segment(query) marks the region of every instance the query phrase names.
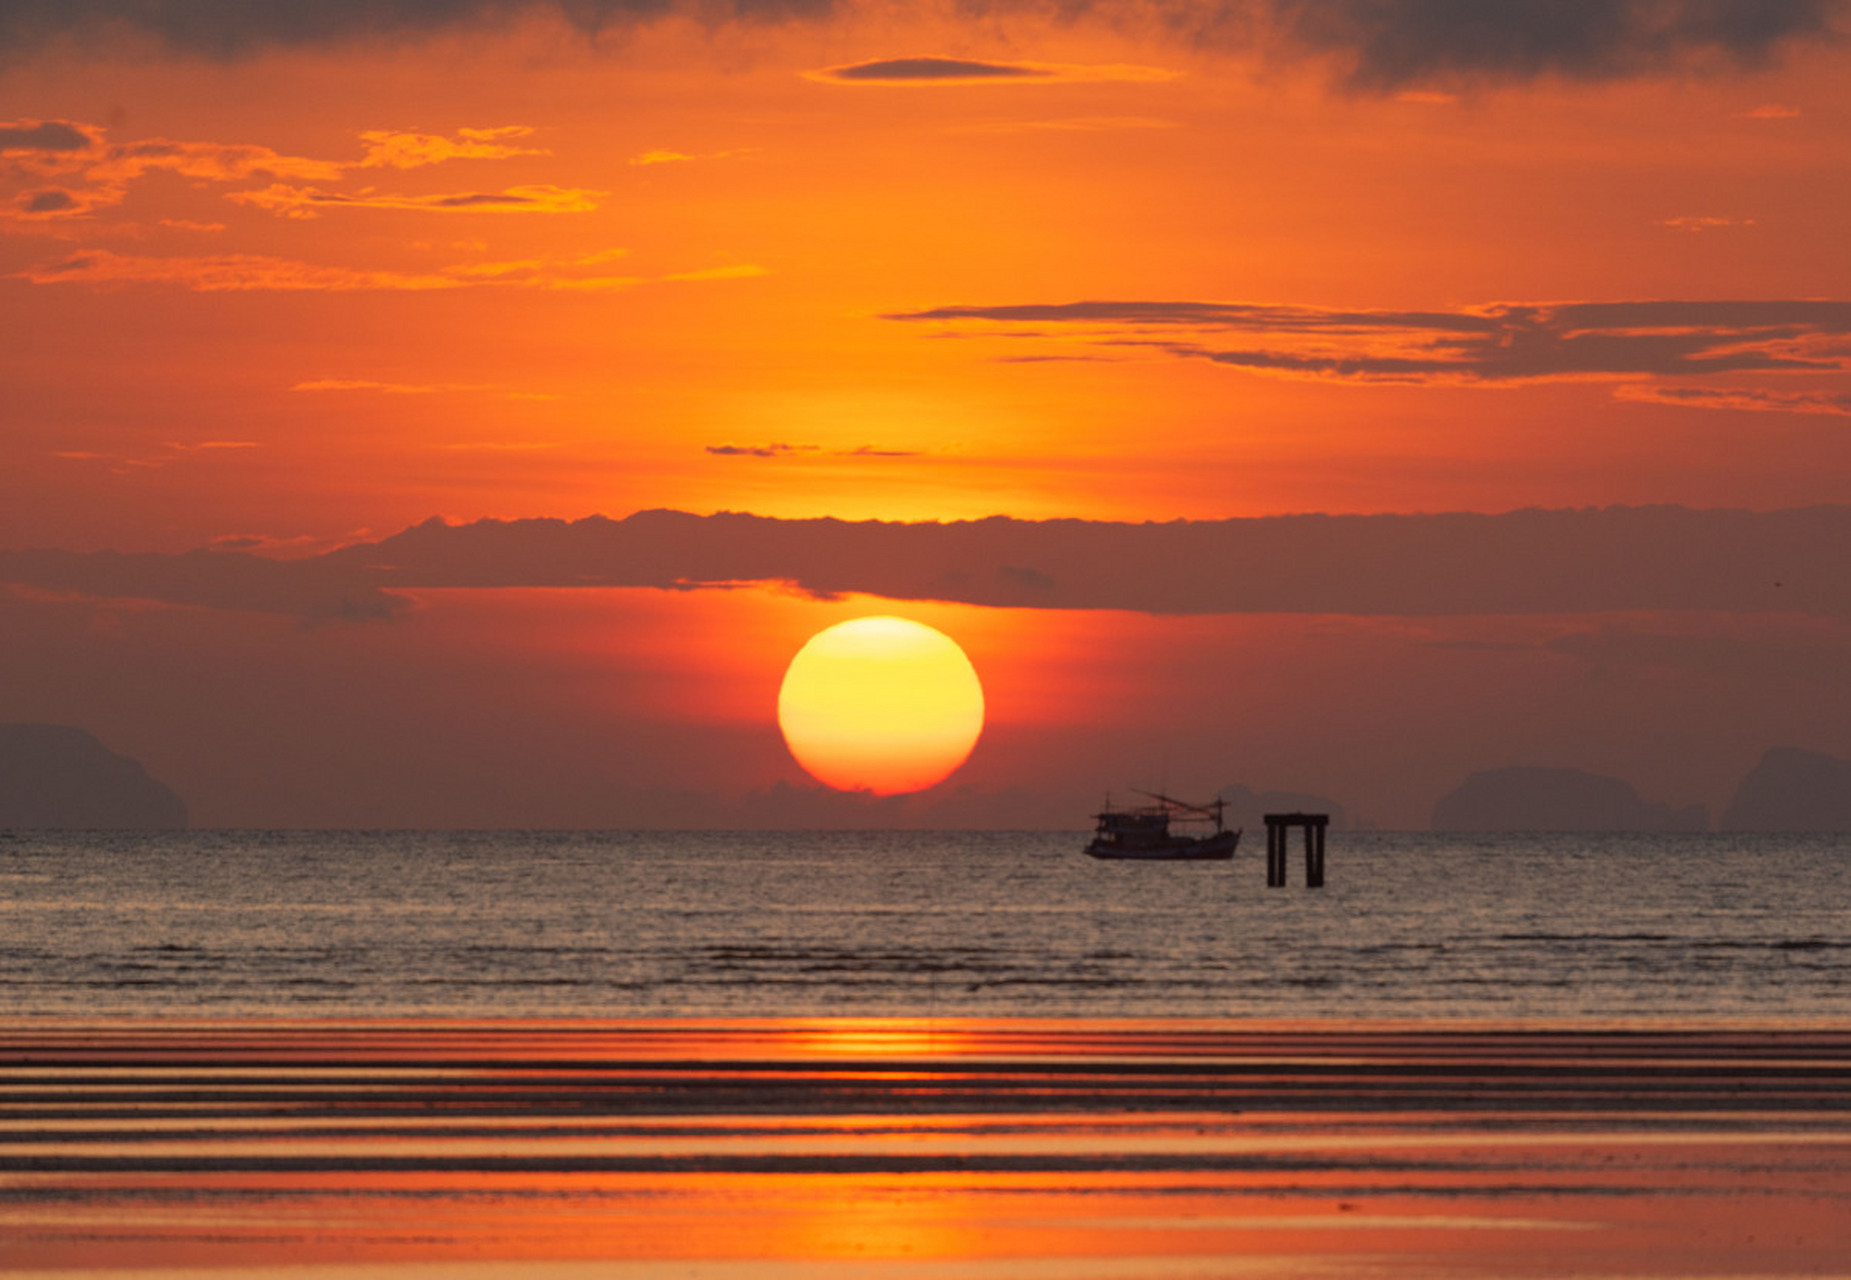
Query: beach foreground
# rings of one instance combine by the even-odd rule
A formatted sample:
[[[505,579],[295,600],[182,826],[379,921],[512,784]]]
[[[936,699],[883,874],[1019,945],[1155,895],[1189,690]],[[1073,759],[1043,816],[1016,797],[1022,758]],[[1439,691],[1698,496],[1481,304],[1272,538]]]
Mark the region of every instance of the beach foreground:
[[[1851,1276],[1851,1033],[1816,1030],[1564,1030],[1052,1020],[886,1018],[727,1021],[35,1023],[0,1033],[0,1269],[11,1275],[577,1276],[786,1277]]]

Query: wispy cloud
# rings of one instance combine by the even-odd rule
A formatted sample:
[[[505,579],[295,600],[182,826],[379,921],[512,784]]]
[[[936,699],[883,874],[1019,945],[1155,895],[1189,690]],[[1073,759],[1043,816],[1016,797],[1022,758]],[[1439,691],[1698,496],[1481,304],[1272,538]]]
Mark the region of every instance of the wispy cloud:
[[[93,286],[166,285],[202,292],[345,292],[378,291],[421,292],[480,287],[497,287],[573,291],[608,291],[655,283],[732,280],[763,273],[756,267],[734,266],[652,276],[611,274],[603,267],[623,252],[619,250],[569,257],[454,264],[421,273],[315,264],[267,256],[238,254],[159,258],[122,255],[102,250],[87,250],[52,263],[26,269],[11,277],[39,284],[84,284]]]
[[[1746,388],[1711,388],[1667,387],[1654,384],[1627,383],[1615,388],[1614,395],[1625,400],[1707,409],[1851,416],[1851,394],[1822,391],[1791,392]]]
[[[203,455],[260,448],[260,443],[255,441],[210,439],[198,441],[164,441],[159,452],[143,454],[129,454],[90,450],[54,450],[51,456],[70,461],[105,464],[113,474],[124,475],[163,468],[190,455]]]
[[[265,146],[208,142],[181,142],[155,139],[106,146],[98,160],[84,165],[87,175],[126,182],[157,170],[208,181],[229,182],[264,176],[310,180],[328,180],[340,177],[344,166],[335,162],[283,154]]]
[[[351,193],[277,184],[261,190],[229,193],[230,200],[291,218],[313,218],[330,209],[383,209],[454,213],[463,212],[573,213],[594,210],[605,192],[545,185],[519,186],[496,192],[471,192],[410,195],[377,192],[369,189]]]
[[[130,256],[94,249],[17,273],[16,277],[38,284],[122,285],[127,284],[172,285],[199,292],[268,291],[421,291],[460,288],[465,282],[447,274],[413,273],[317,265],[260,255],[239,254],[164,258]]]
[[[1756,225],[1755,219],[1720,216],[1680,216],[1663,220],[1662,225],[1675,230],[1690,232],[1744,228]]]
[[[150,139],[123,143],[106,143],[102,127],[72,122],[21,120],[0,127],[0,182],[11,190],[0,207],[0,216],[31,220],[65,220],[81,218],[122,203],[132,184],[151,173],[167,173],[201,181],[232,183],[262,177],[324,182],[341,177],[341,164],[284,154],[264,146]]]
[[[385,167],[404,169],[436,164],[458,159],[504,159],[513,157],[551,155],[548,150],[515,145],[510,140],[531,136],[535,131],[531,127],[515,125],[484,129],[462,128],[452,136],[380,130],[364,131],[359,136],[366,145],[366,153],[357,168]]]
[[[1780,103],[1767,103],[1756,107],[1745,113],[1745,118],[1759,120],[1783,120],[1799,118],[1804,114],[1800,108]]]
[[[826,450],[820,445],[774,442],[754,445],[725,444],[704,446],[708,454],[725,457],[746,457],[764,459],[806,457],[906,458],[922,456],[920,451],[877,447],[869,443],[848,449]]]
[[[318,393],[323,392],[346,392],[400,395],[486,394],[509,399],[530,400],[551,400],[559,398],[550,393],[515,390],[498,384],[452,383],[402,383],[365,379],[325,377],[296,382],[289,389],[294,392]]]
[[[500,191],[404,195],[382,194],[371,188],[349,193],[287,183],[332,183],[366,169],[411,169],[458,159],[501,159],[550,153],[511,142],[534,132],[527,125],[459,130],[454,136],[379,130],[360,133],[365,152],[358,161],[336,161],[286,155],[259,145],[155,139],[110,143],[101,126],[62,120],[21,119],[0,124],[0,216],[17,221],[76,220],[122,203],[134,183],[152,173],[166,172],[200,181],[230,184],[259,179],[274,180],[269,188],[228,193],[234,201],[291,217],[310,217],[327,207],[366,207],[433,211],[492,210],[563,212],[593,208],[600,193],[552,186],[519,186]]]
[[[758,445],[725,444],[704,446],[707,453],[718,456],[733,457],[777,458],[819,452],[820,447],[813,445],[798,445],[780,442]]]
[[[1178,358],[1199,359],[1254,372],[1338,381],[1496,383],[1569,378],[1675,377],[1735,372],[1816,373],[1850,371],[1851,301],[1786,300],[1782,301],[1666,301],[1497,304],[1454,311],[1357,310],[1199,301],[1086,301],[1074,303],[946,306],[885,317],[910,323],[931,322],[962,332],[1005,333],[1029,324],[1044,334],[1106,346],[1140,345]],[[1225,346],[1229,334],[1248,339],[1246,345]]]
[[[641,167],[687,163],[728,158],[753,152],[757,148],[735,148],[720,151],[692,153],[668,149],[652,149],[630,157],[628,164]]]
[[[877,60],[831,67],[805,73],[806,77],[820,82],[862,85],[947,85],[1001,83],[1152,82],[1174,79],[1179,73],[1161,68],[1123,64],[1078,64],[1027,62],[1003,62],[926,56]]]

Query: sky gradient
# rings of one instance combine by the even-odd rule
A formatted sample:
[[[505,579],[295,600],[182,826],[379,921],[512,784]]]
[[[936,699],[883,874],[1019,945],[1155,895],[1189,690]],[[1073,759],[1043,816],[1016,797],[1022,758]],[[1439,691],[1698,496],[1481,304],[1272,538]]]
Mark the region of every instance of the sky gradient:
[[[190,0],[0,0],[0,379],[0,720],[76,724],[145,762],[207,826],[1078,825],[1108,787],[1314,791],[1383,826],[1425,826],[1435,800],[1475,769],[1542,764],[1615,774],[1655,802],[1725,808],[1737,779],[1775,745],[1851,755],[1851,252],[1851,113],[1845,7],[1827,0],[1364,0],[938,5],[353,0],[305,9]],[[989,729],[959,774],[911,800],[822,793],[783,751],[774,710],[784,664],[822,626],[890,612],[939,627],[965,646],[985,686]]]

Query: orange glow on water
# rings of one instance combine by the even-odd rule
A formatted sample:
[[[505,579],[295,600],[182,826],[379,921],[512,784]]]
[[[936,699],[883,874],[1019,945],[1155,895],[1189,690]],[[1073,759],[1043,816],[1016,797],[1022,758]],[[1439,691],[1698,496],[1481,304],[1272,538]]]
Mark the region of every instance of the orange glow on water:
[[[830,787],[891,795],[921,790],[941,782],[967,759],[983,729],[983,690],[969,659],[952,639],[933,628],[898,617],[875,616],[840,623],[814,635],[790,663],[778,697],[778,719],[788,747],[807,772]]]
[[[124,1280],[316,1267],[352,1274],[570,1278],[675,1274],[965,1280],[1084,1274],[1178,1280],[1205,1275],[1835,1275],[1846,1248],[1845,1034],[1835,1031],[1658,1032],[896,1018],[828,1020],[99,1024],[45,1022],[0,1033],[0,1083],[15,1102],[1,1130],[14,1202],[0,1209],[0,1251],[13,1275],[110,1271]]]

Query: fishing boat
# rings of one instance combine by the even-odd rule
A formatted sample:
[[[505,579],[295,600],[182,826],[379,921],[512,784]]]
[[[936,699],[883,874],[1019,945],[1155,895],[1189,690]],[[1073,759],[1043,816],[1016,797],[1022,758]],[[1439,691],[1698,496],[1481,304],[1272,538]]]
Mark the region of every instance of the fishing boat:
[[[1223,820],[1225,801],[1217,800],[1208,805],[1194,805],[1155,793],[1139,792],[1155,803],[1132,808],[1113,808],[1108,797],[1105,808],[1095,816],[1097,824],[1094,837],[1083,852],[1095,858],[1121,860],[1228,860],[1233,856],[1242,831],[1226,829]],[[1171,823],[1213,823],[1213,831],[1190,834],[1171,831]]]

